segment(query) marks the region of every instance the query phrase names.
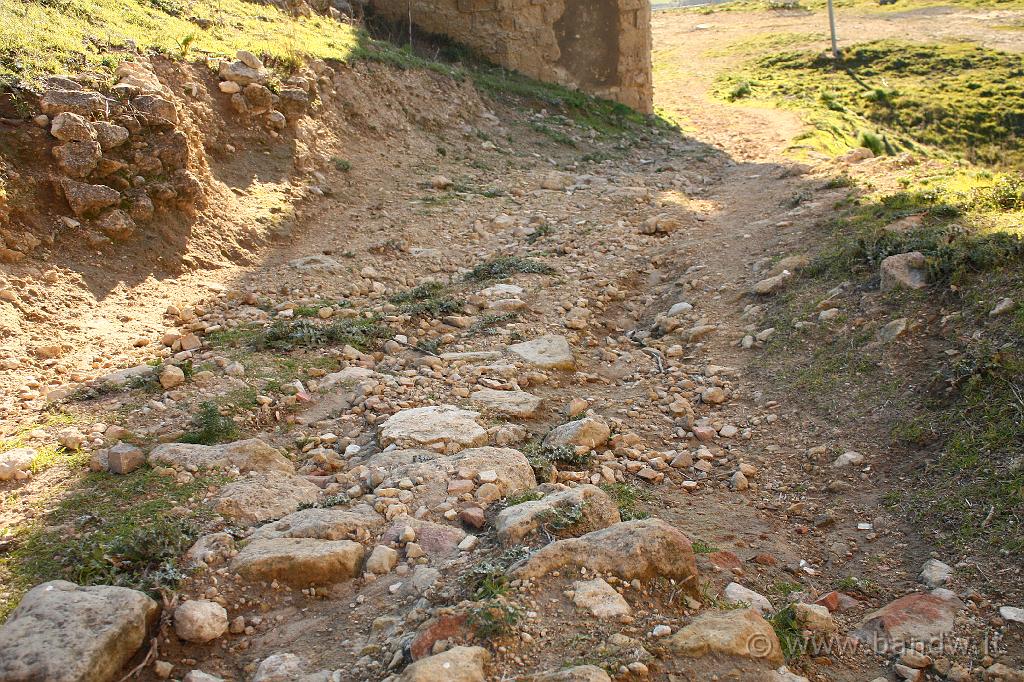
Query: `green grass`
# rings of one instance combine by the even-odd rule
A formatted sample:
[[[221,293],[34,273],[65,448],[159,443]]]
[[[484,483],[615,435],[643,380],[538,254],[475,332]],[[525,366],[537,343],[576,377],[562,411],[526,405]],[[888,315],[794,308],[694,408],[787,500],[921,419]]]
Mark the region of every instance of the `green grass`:
[[[465,275],[466,281],[475,282],[483,282],[506,279],[515,274],[539,274],[550,275],[555,273],[554,268],[531,258],[515,256],[502,256],[476,266]]]
[[[293,17],[270,5],[237,0],[198,3],[181,0],[10,0],[0,4],[0,81],[18,81],[29,84],[48,74],[93,71],[110,73],[119,61],[132,58],[131,44],[143,51],[156,51],[180,58],[206,55],[233,55],[239,48],[252,51],[287,71],[301,64],[309,56],[345,61],[352,59],[362,38],[356,29],[321,16]],[[188,19],[193,15],[213,22],[206,30]]]
[[[621,519],[625,521],[648,518],[650,514],[639,508],[639,503],[649,501],[651,497],[649,492],[635,485],[627,483],[601,483],[599,487],[612,498],[619,510]]]
[[[85,585],[115,584],[154,592],[161,587],[173,587],[182,576],[176,561],[195,539],[206,512],[197,510],[180,517],[169,513],[171,509],[204,492],[207,486],[221,482],[217,477],[199,477],[183,486],[146,468],[125,476],[94,472],[75,482],[72,487],[43,502],[45,508],[30,525],[19,528],[14,537],[14,549],[0,557],[0,619],[6,616],[27,589],[46,580],[63,579]]]
[[[389,300],[392,304],[398,305],[403,313],[416,317],[426,317],[437,318],[458,313],[463,309],[466,301],[452,295],[449,287],[441,282],[430,281],[404,292],[392,296]]]
[[[739,72],[720,76],[715,90],[719,96],[728,100],[755,98],[802,111],[810,128],[795,144],[833,153],[865,145],[880,155],[905,151],[962,157],[971,161],[994,165],[1018,166],[1024,159],[1024,116],[1019,115],[1024,108],[1024,58],[1017,54],[983,48],[970,43],[922,44],[887,40],[859,44],[847,49],[840,64],[816,51],[788,51],[760,57]]]
[[[201,404],[199,412],[192,418],[192,428],[178,440],[183,443],[211,445],[233,441],[238,438],[238,428],[232,419],[228,416],[222,415],[218,406],[213,402],[205,402]]]
[[[803,652],[804,646],[804,640],[801,627],[796,617],[795,611],[790,605],[774,613],[768,620],[779,640],[784,658],[789,661],[799,657]]]

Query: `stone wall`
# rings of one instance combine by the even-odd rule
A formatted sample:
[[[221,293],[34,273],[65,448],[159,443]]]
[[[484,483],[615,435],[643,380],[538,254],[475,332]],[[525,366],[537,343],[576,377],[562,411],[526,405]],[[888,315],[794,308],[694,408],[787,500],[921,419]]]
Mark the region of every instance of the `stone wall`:
[[[473,49],[491,61],[540,80],[557,83],[620,102],[644,113],[652,112],[650,6],[648,0],[369,0],[375,11],[390,20],[408,22],[411,6],[412,22],[422,30],[447,36]]]

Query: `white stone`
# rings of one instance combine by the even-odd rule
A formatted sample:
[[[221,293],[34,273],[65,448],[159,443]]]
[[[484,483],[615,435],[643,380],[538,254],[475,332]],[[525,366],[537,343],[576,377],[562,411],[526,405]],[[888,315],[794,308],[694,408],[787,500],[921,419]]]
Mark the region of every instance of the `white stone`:
[[[725,600],[730,602],[747,603],[761,615],[775,609],[768,598],[733,581],[725,588],[724,595]]]
[[[618,619],[630,615],[632,610],[628,603],[614,588],[601,578],[588,581],[579,581],[573,584],[574,593],[573,601],[576,606],[586,610],[600,620]]]
[[[177,607],[174,612],[174,626],[176,634],[183,640],[196,643],[205,643],[218,638],[226,632],[229,624],[226,610],[218,603],[206,600],[191,600]]]

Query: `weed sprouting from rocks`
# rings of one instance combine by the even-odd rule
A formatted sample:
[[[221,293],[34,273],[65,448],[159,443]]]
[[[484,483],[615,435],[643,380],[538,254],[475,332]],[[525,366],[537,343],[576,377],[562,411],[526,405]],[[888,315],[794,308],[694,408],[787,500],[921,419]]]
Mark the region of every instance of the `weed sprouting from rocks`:
[[[278,321],[253,338],[257,349],[267,349],[288,350],[298,347],[317,347],[331,345],[349,345],[364,351],[373,349],[392,334],[391,330],[375,318],[349,318],[322,325],[312,320]]]
[[[399,305],[403,312],[414,317],[439,317],[456,313],[462,310],[466,302],[451,295],[447,286],[441,282],[431,281],[420,285],[410,290],[393,296],[389,299],[392,304]]]
[[[638,502],[649,500],[650,496],[646,490],[627,483],[602,483],[599,487],[610,496],[617,506],[623,521],[643,519],[650,517],[647,512],[638,508]]]
[[[491,599],[502,595],[507,591],[509,579],[509,572],[510,568],[524,559],[529,555],[529,550],[524,547],[514,547],[495,557],[489,558],[481,561],[472,567],[467,574],[467,582],[474,598],[478,600]]]
[[[237,439],[238,435],[238,427],[230,417],[221,414],[217,405],[212,402],[205,402],[200,405],[199,411],[192,419],[192,430],[185,433],[178,441],[184,443],[210,445],[227,442]]]
[[[464,276],[467,281],[480,282],[505,279],[515,274],[538,274],[551,275],[556,271],[550,266],[530,258],[515,256],[502,256],[476,266]]]

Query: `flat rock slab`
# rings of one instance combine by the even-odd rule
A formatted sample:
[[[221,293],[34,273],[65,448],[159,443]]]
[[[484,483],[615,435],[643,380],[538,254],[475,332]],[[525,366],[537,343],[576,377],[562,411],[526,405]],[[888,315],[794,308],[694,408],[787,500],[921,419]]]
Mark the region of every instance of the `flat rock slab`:
[[[780,643],[771,625],[753,608],[727,611],[712,611],[703,613],[669,639],[668,646],[682,656],[697,658],[707,655],[719,655],[762,660],[776,667],[784,662]]]
[[[528,364],[542,369],[561,370],[575,370],[575,360],[571,348],[565,337],[556,335],[549,335],[529,341],[511,345],[507,349]]]
[[[576,606],[587,611],[600,620],[609,620],[618,619],[630,615],[632,610],[629,604],[614,588],[601,578],[597,578],[593,580],[576,582],[573,587],[574,592],[573,601]]]
[[[964,603],[951,592],[940,588],[930,593],[917,593],[906,595],[867,615],[852,635],[861,641],[874,647],[878,645],[877,651],[884,651],[887,644],[897,648],[909,642],[927,641],[949,635],[954,630],[954,619],[957,612],[965,608]]]
[[[521,682],[611,682],[609,675],[601,668],[591,665],[583,665],[570,668],[563,670],[540,673],[521,678]]]
[[[470,395],[470,402],[474,407],[497,415],[519,419],[528,419],[535,416],[542,403],[541,398],[524,391],[504,391],[484,388],[475,392]]]
[[[307,538],[275,538],[253,541],[239,552],[230,564],[231,570],[250,580],[270,581],[275,580],[297,587],[307,587],[311,584],[326,585],[347,581],[358,575],[365,552],[363,545],[349,540],[326,541]]]
[[[399,519],[393,523],[381,538],[381,542],[385,544],[397,543],[405,527],[412,527],[417,537],[415,541],[430,558],[439,558],[456,553],[458,545],[466,537],[466,533],[460,528],[455,526],[436,523],[411,517]]]
[[[279,538],[306,538],[322,540],[332,540],[354,539],[360,535],[374,535],[382,529],[385,519],[368,505],[363,504],[349,509],[335,509],[311,508],[297,511],[258,528],[250,537],[252,541]]]
[[[399,678],[399,682],[485,682],[485,667],[490,657],[489,652],[481,647],[472,647],[458,646],[442,653],[424,658],[409,665]]]
[[[617,523],[607,528],[589,533],[581,537],[559,540],[544,547],[532,555],[524,565],[515,571],[516,578],[538,579],[563,568],[585,568],[592,572],[604,574],[611,573],[625,580],[647,580],[662,577],[676,580],[681,590],[697,599],[699,593],[697,568],[691,543],[683,533],[660,519],[646,519]]]
[[[559,524],[558,533],[562,535],[580,535],[619,523],[621,519],[617,506],[605,492],[596,486],[587,484],[550,493],[538,500],[529,501],[505,508],[496,516],[495,523],[498,540],[505,545],[517,545],[544,525],[552,521],[560,511],[579,511],[579,520],[569,525]]]
[[[254,438],[220,445],[209,446],[196,444],[174,443],[163,444],[156,447],[149,453],[148,460],[150,464],[189,469],[219,469],[236,468],[242,473],[253,471],[276,471],[294,473],[294,464],[277,450],[259,439]]]
[[[51,581],[37,586],[28,592],[0,630],[0,680],[32,682],[105,682],[116,678],[118,672],[138,650],[146,639],[148,628],[156,621],[160,608],[156,602],[141,592],[123,587],[103,586],[84,587],[65,581]]]
[[[379,435],[381,444],[385,446],[394,444],[400,447],[441,447],[455,450],[483,445],[487,442],[487,432],[477,421],[479,413],[448,405],[441,405],[403,410],[389,417],[381,427]]]
[[[221,490],[215,505],[215,510],[227,519],[251,526],[288,515],[304,504],[311,504],[317,500],[321,492],[320,488],[304,478],[292,474],[274,471],[260,473],[252,472],[247,476],[227,485]]]

